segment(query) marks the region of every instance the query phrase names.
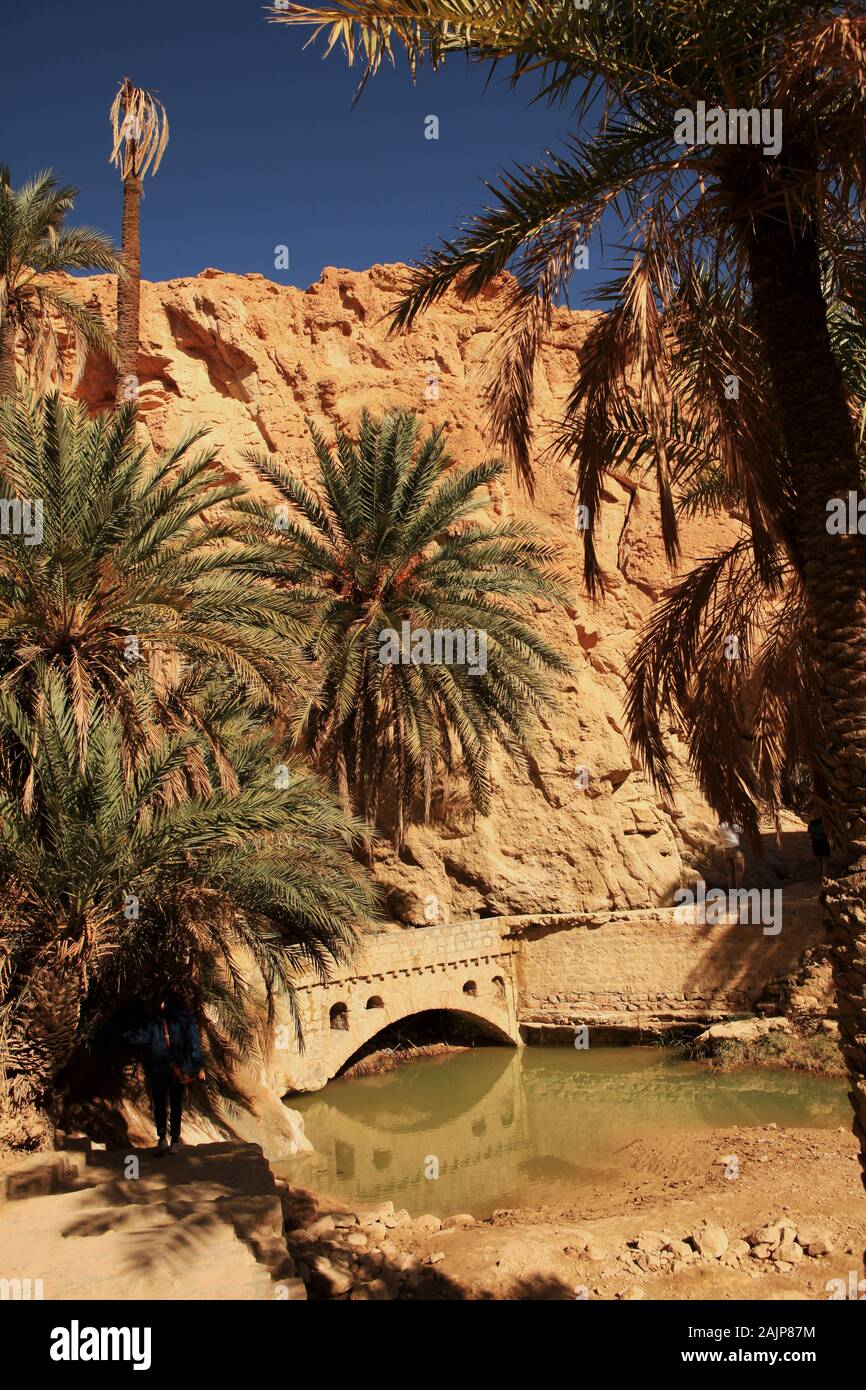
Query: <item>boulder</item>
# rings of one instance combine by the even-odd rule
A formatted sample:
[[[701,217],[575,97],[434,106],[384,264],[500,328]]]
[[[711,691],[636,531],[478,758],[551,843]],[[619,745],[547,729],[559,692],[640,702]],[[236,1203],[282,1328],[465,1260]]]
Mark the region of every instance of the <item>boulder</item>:
[[[382,1221],[375,1220],[361,1222],[361,1229],[365,1230],[368,1236],[371,1240],[380,1241],[386,1238],[387,1234],[387,1228]]]
[[[634,1245],[637,1250],[646,1254],[657,1255],[668,1245],[668,1238],[656,1232],[648,1231],[640,1233]]]
[[[392,1296],[384,1280],[377,1278],[354,1288],[349,1297],[354,1301],[388,1301]]]
[[[695,1229],[690,1238],[695,1248],[702,1257],[715,1259],[724,1254],[728,1247],[728,1236],[722,1228],[711,1224],[706,1224]]]
[[[323,1255],[315,1255],[310,1262],[311,1276],[310,1283],[315,1292],[324,1297],[339,1297],[349,1293],[354,1284],[355,1280],[351,1272],[334,1264],[330,1259]]]
[[[731,1041],[754,1042],[773,1033],[794,1033],[794,1027],[786,1017],[775,1016],[770,1018],[754,1018],[714,1024],[698,1035],[695,1041],[695,1046],[702,1049],[710,1049],[721,1041]]]
[[[440,1230],[442,1226],[441,1219],[431,1214],[426,1214],[416,1218],[412,1224],[415,1230],[425,1234],[434,1233]]]
[[[818,1236],[813,1240],[811,1240],[806,1248],[809,1256],[816,1258],[827,1256],[833,1252],[834,1246],[832,1240],[826,1236]]]
[[[797,1226],[796,1237],[799,1244],[804,1247],[808,1247],[820,1241],[827,1241],[832,1249],[832,1242],[829,1232],[826,1227],[811,1223],[802,1223]]]
[[[684,1241],[674,1240],[668,1242],[667,1249],[675,1259],[680,1261],[689,1262],[695,1259],[695,1250]]]
[[[329,1215],[324,1215],[315,1220],[303,1229],[300,1233],[303,1237],[310,1239],[315,1239],[334,1231],[337,1227],[334,1218]]]
[[[746,1238],[750,1246],[769,1245],[771,1248],[777,1246],[781,1240],[781,1230],[779,1226],[765,1226],[752,1231]]]

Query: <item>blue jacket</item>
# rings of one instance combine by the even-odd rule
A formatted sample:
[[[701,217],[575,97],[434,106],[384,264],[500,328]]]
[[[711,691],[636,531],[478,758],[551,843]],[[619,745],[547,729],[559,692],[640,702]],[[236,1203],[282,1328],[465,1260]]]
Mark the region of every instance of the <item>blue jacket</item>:
[[[193,1017],[185,1010],[173,1009],[148,1021],[143,1027],[124,1033],[125,1042],[145,1048],[143,1062],[149,1072],[169,1072],[172,1060],[188,1075],[195,1075],[203,1067],[204,1061],[201,1049],[199,1030]],[[167,1026],[171,1047],[170,1054],[166,1042],[163,1018]]]

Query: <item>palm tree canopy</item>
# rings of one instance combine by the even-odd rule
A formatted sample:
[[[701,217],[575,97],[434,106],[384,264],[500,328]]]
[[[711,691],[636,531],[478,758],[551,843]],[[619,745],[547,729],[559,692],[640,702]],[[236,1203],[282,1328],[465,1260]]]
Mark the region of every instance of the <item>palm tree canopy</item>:
[[[30,537],[5,533],[0,540],[0,688],[17,696],[32,710],[41,667],[60,673],[67,684],[80,749],[83,756],[95,701],[101,700],[120,717],[128,768],[147,749],[157,727],[174,734],[193,728],[231,784],[231,768],[220,753],[219,725],[231,715],[234,694],[267,711],[284,709],[294,694],[301,662],[299,646],[306,634],[290,598],[252,570],[268,549],[247,543],[219,508],[244,496],[243,486],[220,484],[214,449],[198,448],[205,431],[190,432],[158,459],[136,445],[134,406],[90,417],[83,403],[65,403],[54,394],[46,398],[9,397],[0,413],[0,431],[8,458],[0,498],[34,499]],[[189,749],[188,769],[199,789],[208,785],[208,771]]]
[[[350,850],[365,841],[364,827],[348,819],[311,775],[294,771],[277,785],[273,772],[280,748],[264,737],[247,738],[237,757],[239,788],[169,805],[165,791],[184,760],[192,735],[163,738],[129,775],[123,763],[123,731],[118,717],[101,706],[94,710],[85,760],[80,760],[75,718],[66,684],[57,673],[44,672],[36,716],[8,694],[0,695],[0,1066],[17,1102],[49,1086],[74,1049],[91,1040],[110,1014],[131,999],[174,980],[208,1007],[213,1039],[249,1048],[254,1031],[251,989],[257,974],[264,986],[269,1015],[276,991],[291,999],[296,975],[311,967],[324,977],[336,961],[345,961],[363,925],[376,915],[371,891]],[[28,811],[17,796],[15,746],[34,761],[38,811]]]
[[[169,125],[165,108],[152,92],[135,86],[127,77],[121,83],[110,110],[113,142],[110,160],[118,169],[123,180],[130,178],[142,179],[149,170],[154,176],[159,168],[169,137]]]
[[[103,271],[122,275],[121,265],[111,242],[95,229],[64,225],[79,190],[60,183],[52,171],[45,171],[13,190],[9,168],[0,165],[0,327],[8,323],[15,334],[22,333],[28,349],[28,361],[34,382],[45,383],[58,360],[58,341],[52,319],[58,318],[75,337],[79,375],[86,355],[82,346],[98,348],[113,358],[116,354],[113,339],[98,315],[68,294],[51,276],[78,271]]]
[[[788,220],[813,219],[832,265],[835,288],[863,319],[866,303],[861,207],[866,167],[866,20],[861,7],[797,0],[611,0],[582,9],[571,3],[526,4],[521,0],[345,0],[313,7],[294,3],[272,7],[273,22],[311,27],[364,66],[366,78],[402,47],[414,72],[425,62],[437,67],[456,51],[492,65],[509,60],[512,84],[531,76],[551,103],[574,98],[580,135],[536,167],[518,167],[487,187],[493,201],[417,264],[394,320],[403,329],[452,286],[469,298],[508,268],[513,272],[499,350],[490,367],[487,389],[496,435],[531,484],[531,417],[535,361],[555,304],[572,282],[576,254],[608,214],[620,221],[626,247],[624,272],[606,290],[610,313],[599,329],[573,403],[562,449],[581,462],[581,499],[593,522],[599,501],[609,409],[636,391],[648,410],[666,390],[666,307],[697,264],[710,263],[714,279],[733,284],[744,302],[749,291],[745,246],[756,210]],[[781,157],[768,157],[759,143],[677,143],[678,118],[701,103],[736,112],[779,111],[784,138]],[[659,470],[669,554],[677,553],[676,526],[663,460]],[[585,534],[590,587],[598,580],[590,526]]]
[[[274,536],[274,511],[263,502],[245,501],[238,510],[274,540],[273,562],[264,569],[310,610],[316,675],[298,722],[314,753],[362,812],[375,816],[387,808],[399,843],[418,800],[429,811],[434,772],[440,764],[452,768],[454,745],[461,750],[475,806],[485,811],[489,803],[489,751],[495,741],[518,757],[534,713],[550,702],[546,674],[568,670],[567,663],[539,634],[531,614],[534,604],[555,605],[565,597],[554,570],[556,550],[522,522],[487,523],[476,519],[504,468],[499,460],[458,469],[446,451],[442,428],[422,437],[416,415],[396,410],[376,419],[364,411],[356,436],[337,429],[334,446],[310,423],[319,482],[309,489],[287,468],[263,455],[249,456],[262,478],[283,501]],[[406,622],[412,632],[457,634],[487,644],[483,672],[468,658],[450,663],[423,653],[396,663],[382,657],[391,633],[401,635]]]
[[[402,47],[414,73],[424,62],[438,68],[454,51],[491,65],[508,60],[512,85],[532,76],[549,102],[575,101],[578,135],[543,164],[511,171],[489,188],[492,203],[417,264],[394,320],[403,329],[452,286],[469,298],[509,268],[504,328],[487,383],[494,429],[530,482],[534,365],[556,301],[569,290],[576,248],[586,244],[606,214],[618,219],[624,235],[626,269],[602,291],[608,310],[590,331],[553,450],[576,467],[578,500],[589,516],[583,532],[586,586],[597,595],[605,582],[592,540],[607,471],[627,469],[651,476],[658,489],[665,549],[672,564],[680,557],[680,521],[697,507],[726,505],[744,519],[746,540],[687,575],[658,615],[633,660],[630,711],[635,739],[654,776],[670,790],[660,715],[672,708],[683,719],[700,782],[715,807],[755,827],[755,796],[778,800],[788,734],[809,763],[820,731],[804,702],[816,696],[807,654],[811,622],[802,595],[803,561],[796,492],[774,397],[767,351],[751,297],[748,241],[756,215],[813,229],[820,250],[833,344],[861,441],[866,408],[861,376],[866,289],[862,196],[866,171],[866,20],[860,7],[791,0],[614,0],[589,7],[482,0],[345,0],[338,5],[274,7],[274,21],[310,26],[363,65],[366,79]],[[784,138],[776,156],[754,143],[677,142],[678,118],[701,103],[729,111],[778,113]],[[725,727],[737,747],[755,709],[754,680],[768,680],[754,748],[719,761],[717,731]],[[726,661],[721,631],[739,634],[741,661]],[[783,653],[796,682],[780,710]],[[793,621],[777,627],[777,606]]]
[[[806,780],[834,829],[840,814],[820,752],[824,742],[816,675],[814,618],[804,588],[795,535],[793,498],[785,483],[790,471],[774,405],[771,385],[750,310],[741,321],[735,293],[696,275],[689,290],[696,301],[690,320],[701,331],[671,355],[670,400],[652,423],[636,404],[615,410],[611,447],[620,467],[638,477],[652,467],[660,438],[668,461],[678,517],[738,518],[740,536],[708,555],[678,580],[652,615],[629,660],[627,714],[634,745],[654,780],[668,796],[675,790],[667,731],[669,719],[681,732],[700,787],[722,817],[739,822],[756,841],[761,813],[779,813],[791,789]],[[863,325],[843,303],[831,302],[829,325],[832,347],[847,389],[852,417],[860,421],[859,444],[861,471],[866,483],[866,450],[861,422],[866,418],[866,356]],[[737,399],[708,389],[711,362],[725,356],[742,388]],[[767,479],[777,479],[772,508],[766,508],[754,484],[759,461]]]

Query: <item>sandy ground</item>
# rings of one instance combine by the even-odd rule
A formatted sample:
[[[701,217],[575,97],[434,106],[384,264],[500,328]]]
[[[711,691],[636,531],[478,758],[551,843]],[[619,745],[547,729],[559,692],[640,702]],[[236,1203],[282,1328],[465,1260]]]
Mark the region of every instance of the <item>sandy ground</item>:
[[[855,1141],[846,1131],[784,1130],[769,1127],[722,1129],[700,1136],[665,1136],[663,1143],[635,1143],[630,1174],[619,1193],[589,1191],[578,1207],[499,1211],[488,1221],[421,1234],[416,1224],[387,1231],[391,1265],[400,1266],[410,1254],[420,1262],[423,1275],[416,1290],[400,1287],[399,1297],[497,1299],[647,1298],[665,1300],[716,1299],[829,1299],[828,1280],[863,1276],[862,1254],[866,1239],[866,1194],[861,1187]],[[675,1273],[637,1268],[628,1243],[648,1231],[683,1240],[703,1221],[723,1228],[731,1241],[781,1219],[795,1227],[806,1222],[828,1232],[833,1252],[820,1258],[806,1257],[788,1273],[748,1256],[731,1268],[716,1259],[698,1259]],[[741,1176],[725,1178],[725,1156],[738,1155]],[[341,1204],[318,1198],[319,1215],[341,1210]],[[578,1249],[588,1233],[593,1239],[592,1258]]]
[[[586,1191],[577,1206],[496,1212],[490,1220],[425,1232],[417,1220],[377,1220],[370,1212],[345,1216],[345,1203],[299,1189],[285,1192],[254,1145],[193,1145],[176,1161],[140,1154],[139,1176],[127,1178],[128,1155],[92,1154],[64,1191],[20,1193],[0,1206],[0,1278],[43,1280],[45,1299],[272,1299],[280,1296],[305,1297],[299,1275],[322,1259],[338,1273],[339,1289],[332,1291],[313,1279],[312,1296],[418,1299],[829,1299],[832,1279],[860,1279],[866,1234],[866,1205],[853,1137],[844,1131],[767,1128],[722,1129],[632,1145],[630,1169],[620,1187]],[[672,1269],[629,1245],[646,1232],[682,1241],[706,1221],[723,1229],[731,1242],[780,1221],[799,1229],[806,1223],[825,1232],[833,1249],[820,1257],[806,1256],[785,1272],[768,1260],[697,1257]],[[324,1216],[337,1216],[338,1229],[311,1232],[311,1223]],[[740,1176],[727,1178],[724,1159],[735,1153]]]
[[[51,1155],[5,1164],[6,1171],[26,1179],[27,1170],[35,1174],[32,1196],[20,1191],[0,1205],[0,1280],[31,1280],[31,1295],[50,1300],[257,1300],[273,1298],[271,1248],[282,1234],[282,1211],[270,1170],[255,1145],[213,1144],[186,1147],[181,1155],[158,1159],[151,1150],[89,1154],[58,1190],[40,1192],[40,1181]]]

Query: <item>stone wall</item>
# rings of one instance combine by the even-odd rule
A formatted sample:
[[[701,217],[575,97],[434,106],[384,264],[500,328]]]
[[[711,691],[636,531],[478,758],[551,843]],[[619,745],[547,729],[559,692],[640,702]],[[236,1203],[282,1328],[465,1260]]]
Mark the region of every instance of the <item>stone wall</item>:
[[[675,1019],[751,1011],[771,980],[795,971],[805,951],[825,939],[820,909],[811,892],[794,887],[782,891],[782,926],[778,935],[764,935],[760,925],[741,924],[731,916],[712,926],[692,919],[681,922],[673,910],[600,913],[512,922],[512,931],[519,937],[518,991],[521,1022],[573,1024],[601,1019],[604,1015],[669,1016]]]
[[[281,1016],[282,1044],[274,1049],[267,1083],[279,1092],[318,1090],[362,1047],[390,1024],[427,1010],[446,1009],[469,1016],[503,1041],[518,1044],[533,1033],[533,1024],[571,1028],[585,1022],[617,1029],[629,1024],[652,1031],[654,1023],[701,1023],[752,1011],[770,981],[796,972],[804,953],[824,941],[823,923],[811,884],[783,890],[781,931],[766,936],[759,925],[742,924],[729,917],[712,926],[669,909],[501,918],[447,927],[390,931],[371,936],[350,969],[337,970],[327,985],[310,976],[300,981],[297,994],[305,1047],[298,1048],[285,1014]]]

